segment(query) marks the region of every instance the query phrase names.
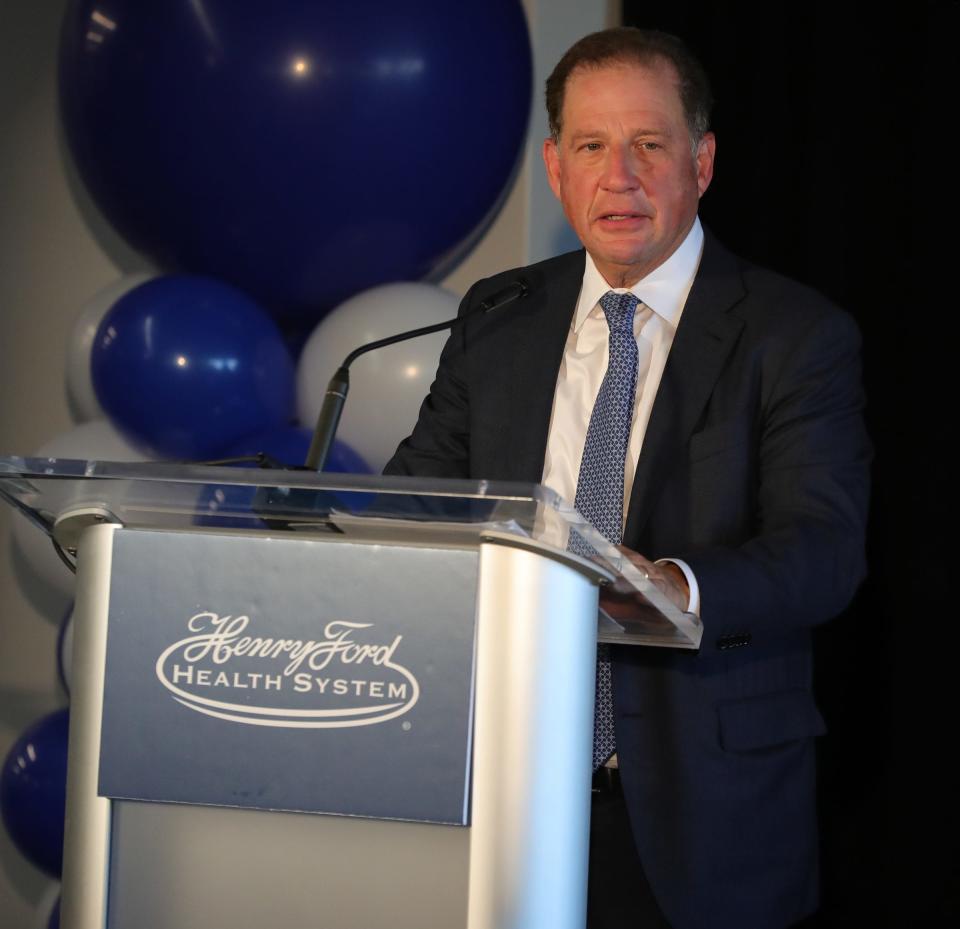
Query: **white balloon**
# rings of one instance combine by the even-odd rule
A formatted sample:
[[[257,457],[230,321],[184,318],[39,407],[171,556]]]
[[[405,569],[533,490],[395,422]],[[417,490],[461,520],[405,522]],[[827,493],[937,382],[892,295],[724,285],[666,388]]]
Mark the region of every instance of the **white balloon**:
[[[83,306],[73,324],[66,349],[66,386],[72,412],[79,422],[85,422],[106,416],[94,392],[91,373],[91,353],[98,327],[103,318],[116,301],[134,288],[154,277],[153,273],[140,272],[126,275],[94,294]]]
[[[61,883],[56,881],[46,885],[42,893],[33,917],[33,929],[49,929],[50,919],[61,893]]]
[[[433,380],[441,351],[450,332],[443,331],[373,351],[357,359],[351,366],[350,388],[337,436],[356,450],[373,469],[380,470],[394,453],[399,442],[413,430],[421,404]],[[394,283],[373,288],[354,296],[330,312],[313,331],[304,348],[297,371],[298,413],[303,426],[314,427],[328,382],[349,352],[362,344],[408,330],[455,318],[459,301],[455,295],[440,287],[422,283]]]
[[[75,426],[43,444],[32,457],[36,458],[89,460],[127,462],[143,462],[148,458],[132,445],[105,419],[100,419]]]
[[[143,462],[146,457],[131,445],[105,420],[98,420],[76,426],[46,443],[31,457],[131,462]],[[30,567],[38,581],[69,598],[74,594],[74,575],[61,561],[47,535],[17,512],[12,521],[12,537],[16,548]]]

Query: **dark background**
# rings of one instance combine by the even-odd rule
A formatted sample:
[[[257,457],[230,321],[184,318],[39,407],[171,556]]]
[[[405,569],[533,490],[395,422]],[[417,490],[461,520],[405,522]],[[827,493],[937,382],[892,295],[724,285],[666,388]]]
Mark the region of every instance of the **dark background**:
[[[848,612],[816,632],[816,691],[830,731],[818,746],[823,905],[812,927],[960,925],[957,897],[956,732],[950,628],[957,622],[950,572],[952,488],[947,462],[953,427],[953,319],[958,301],[947,291],[946,278],[953,265],[956,105],[957,2],[879,4],[829,3],[745,5],[719,0],[674,0],[660,9],[637,0],[624,0],[624,24],[663,29],[683,37],[706,66],[716,95],[713,125],[718,141],[715,179],[700,208],[703,221],[736,253],[820,289],[856,317],[863,333],[868,427],[875,445],[874,484],[868,542],[870,575]]]

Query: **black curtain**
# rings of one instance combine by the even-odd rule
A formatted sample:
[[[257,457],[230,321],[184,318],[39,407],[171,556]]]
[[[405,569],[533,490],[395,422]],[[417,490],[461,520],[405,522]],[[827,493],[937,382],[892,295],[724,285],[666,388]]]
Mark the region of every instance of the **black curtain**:
[[[944,284],[954,256],[955,121],[957,2],[872,5],[853,2],[747,5],[717,0],[677,0],[661,5],[624,0],[624,24],[669,31],[685,38],[711,75],[716,101],[713,124],[718,140],[715,180],[700,206],[702,218],[728,247],[749,259],[816,287],[855,315],[862,329],[869,426],[876,452],[869,540],[870,577],[845,615],[816,632],[816,689],[829,729],[819,753],[823,902],[815,926],[960,926],[956,897],[957,764],[952,760],[958,727],[952,628],[960,622],[952,579],[960,567],[953,555],[955,468],[947,464],[953,429],[953,317],[958,303]]]

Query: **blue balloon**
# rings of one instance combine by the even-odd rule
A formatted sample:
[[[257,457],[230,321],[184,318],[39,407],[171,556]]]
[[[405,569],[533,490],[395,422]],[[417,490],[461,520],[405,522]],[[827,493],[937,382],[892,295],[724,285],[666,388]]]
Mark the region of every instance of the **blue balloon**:
[[[61,110],[69,147],[89,192],[119,233],[163,267],[210,275],[239,286],[272,312],[313,320],[354,293],[387,281],[421,279],[452,263],[502,201],[522,147],[531,101],[531,50],[520,0],[328,0],[324,2],[240,0],[73,0],[66,13],[60,51]]]
[[[64,829],[69,711],[64,709],[48,715],[31,725],[12,746],[0,773],[0,811],[4,825],[18,850],[35,865],[51,876],[59,878],[61,874]]]
[[[242,293],[218,281],[195,276],[169,276],[150,280],[124,295],[108,312],[98,328],[91,356],[92,379],[97,398],[113,424],[128,439],[158,457],[198,459],[216,457],[246,434],[286,426],[294,417],[294,371],[292,359],[274,322]]]

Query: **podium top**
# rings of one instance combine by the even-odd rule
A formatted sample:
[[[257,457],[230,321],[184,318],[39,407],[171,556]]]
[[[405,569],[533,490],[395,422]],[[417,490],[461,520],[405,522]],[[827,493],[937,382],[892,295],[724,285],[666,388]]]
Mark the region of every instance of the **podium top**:
[[[160,463],[126,463],[64,459],[0,457],[0,496],[69,552],[73,550],[84,527],[108,521],[128,528],[241,532],[250,534],[305,533],[317,536],[348,536],[358,540],[436,545],[476,546],[485,541],[513,544],[593,566],[602,583],[617,580],[640,595],[636,602],[647,606],[639,611],[609,596],[608,640],[619,642],[626,624],[663,641],[649,643],[696,649],[703,631],[699,619],[674,607],[629,560],[570,505],[549,488],[534,484],[342,474],[324,472]],[[570,552],[587,552],[589,562]]]

